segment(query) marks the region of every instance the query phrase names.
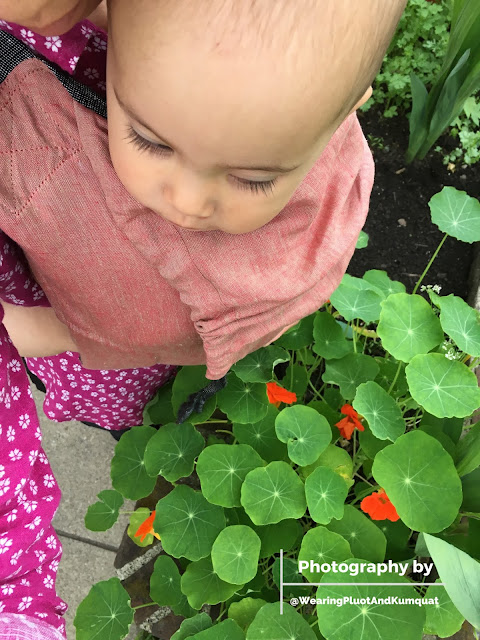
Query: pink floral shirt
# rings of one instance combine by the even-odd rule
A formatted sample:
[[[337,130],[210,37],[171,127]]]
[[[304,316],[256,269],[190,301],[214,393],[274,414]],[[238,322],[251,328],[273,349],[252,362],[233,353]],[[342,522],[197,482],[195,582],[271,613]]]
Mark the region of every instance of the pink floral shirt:
[[[65,638],[64,614],[68,606],[56,594],[54,581],[63,549],[51,523],[60,500],[61,493],[41,444],[42,436],[26,370],[1,321],[4,314],[0,305],[0,640],[61,640]],[[26,358],[27,365],[46,385],[44,411],[50,419],[61,422],[74,419],[93,422],[107,429],[120,429],[141,424],[144,406],[154,395],[158,389],[176,374],[177,366],[165,365],[130,370],[98,371],[83,369],[77,353],[67,352],[50,358]],[[107,34],[87,20],[77,24],[67,33],[60,36],[43,37],[21,26],[0,20],[0,30],[6,31],[101,95],[105,94]],[[32,276],[21,248],[0,230],[0,298],[10,303],[28,306],[50,306],[46,296]]]

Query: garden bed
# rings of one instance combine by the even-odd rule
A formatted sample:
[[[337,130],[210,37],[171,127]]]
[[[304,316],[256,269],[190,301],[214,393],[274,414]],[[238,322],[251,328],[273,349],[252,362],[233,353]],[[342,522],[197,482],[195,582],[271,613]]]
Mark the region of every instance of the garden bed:
[[[480,198],[480,164],[463,167],[459,164],[452,171],[442,164],[442,155],[431,150],[424,160],[415,162],[407,166],[403,158],[408,145],[408,119],[401,117],[386,119],[380,116],[380,110],[374,106],[367,113],[357,112],[360,122],[374,155],[376,172],[370,207],[370,212],[364,229],[370,236],[369,247],[356,252],[348,268],[349,274],[361,277],[367,269],[384,269],[391,277],[404,283],[411,292],[428,259],[437,247],[443,235],[430,221],[430,212],[427,204],[431,197],[445,186],[451,186],[466,192],[471,196]],[[466,299],[468,292],[468,279],[474,253],[474,245],[468,245],[449,237],[432,267],[425,284],[440,284],[444,295],[453,293]],[[437,142],[448,151],[457,145],[456,141],[445,134]]]

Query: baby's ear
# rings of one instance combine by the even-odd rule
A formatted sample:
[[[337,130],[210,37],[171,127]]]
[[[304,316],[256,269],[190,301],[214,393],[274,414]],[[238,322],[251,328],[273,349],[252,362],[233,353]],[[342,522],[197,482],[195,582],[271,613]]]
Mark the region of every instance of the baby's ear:
[[[355,111],[368,101],[368,99],[372,96],[373,92],[373,90],[372,86],[369,86],[368,88],[360,99],[352,109],[350,113],[354,112]]]

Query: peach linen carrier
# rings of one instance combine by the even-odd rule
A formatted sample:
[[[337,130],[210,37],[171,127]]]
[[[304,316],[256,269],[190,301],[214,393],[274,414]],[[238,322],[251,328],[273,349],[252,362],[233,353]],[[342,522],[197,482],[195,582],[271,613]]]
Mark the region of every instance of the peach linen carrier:
[[[338,286],[354,251],[357,239],[367,215],[374,176],[374,162],[355,112],[345,120],[283,210],[272,221],[255,231],[235,236],[221,231],[197,232],[179,229],[132,198],[116,175],[109,156],[105,100],[7,34],[0,36],[9,47],[8,60],[0,62],[0,228],[22,248],[35,276],[60,320],[69,326],[85,369],[112,369],[144,367],[159,363],[179,365],[207,365],[206,377],[212,381],[223,377],[234,363],[259,348],[270,344],[298,321],[318,309]]]

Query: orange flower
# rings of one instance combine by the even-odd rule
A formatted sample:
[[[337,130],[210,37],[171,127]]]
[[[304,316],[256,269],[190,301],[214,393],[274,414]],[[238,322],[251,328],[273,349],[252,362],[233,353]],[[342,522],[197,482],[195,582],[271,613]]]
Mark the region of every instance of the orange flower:
[[[135,534],[135,537],[140,537],[140,542],[143,542],[145,538],[148,534],[153,534],[160,541],[160,536],[154,531],[153,526],[153,522],[155,518],[155,509],[150,516],[142,523]]]
[[[360,508],[374,520],[383,520],[387,519],[393,522],[399,520],[400,516],[398,515],[394,506],[391,502],[383,489],[380,489],[380,491],[372,493],[361,501]]]
[[[275,382],[270,382],[266,384],[267,388],[267,394],[269,402],[273,404],[278,408],[281,403],[291,404],[297,400],[296,394],[285,389],[281,387]]]
[[[346,417],[337,422],[335,426],[339,428],[341,435],[348,440],[351,439],[354,429],[356,428],[361,431],[364,431],[364,427],[360,421],[361,416],[356,412],[352,406],[348,404],[344,404],[341,409],[341,413],[345,415]]]

